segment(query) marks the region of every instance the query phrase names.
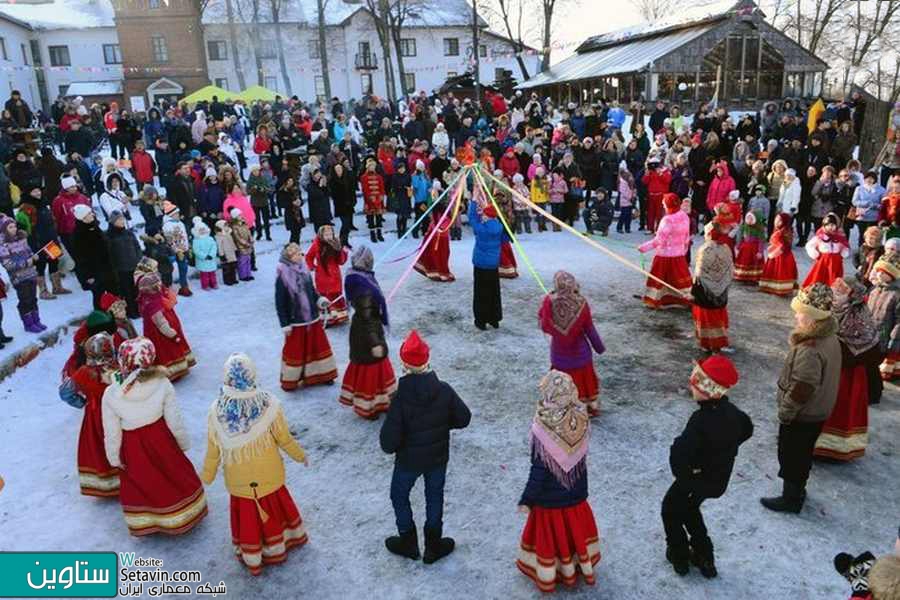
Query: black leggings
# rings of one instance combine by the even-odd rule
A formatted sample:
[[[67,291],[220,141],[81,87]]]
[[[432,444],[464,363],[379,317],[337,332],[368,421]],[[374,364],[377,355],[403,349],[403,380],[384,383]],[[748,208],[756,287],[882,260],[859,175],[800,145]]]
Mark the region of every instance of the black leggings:
[[[256,220],[256,240],[260,240],[264,231],[267,240],[271,240],[270,225],[270,211],[268,206],[253,206]]]
[[[46,269],[51,275],[57,272],[59,267],[58,259],[49,260],[44,252],[40,252],[35,266],[37,270],[39,277],[43,277]]]

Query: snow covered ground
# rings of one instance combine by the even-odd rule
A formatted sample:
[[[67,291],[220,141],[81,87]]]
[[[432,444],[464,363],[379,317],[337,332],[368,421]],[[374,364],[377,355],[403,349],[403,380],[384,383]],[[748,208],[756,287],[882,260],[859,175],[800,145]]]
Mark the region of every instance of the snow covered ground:
[[[205,448],[206,413],[221,381],[221,365],[231,351],[246,351],[257,361],[261,383],[280,394],[294,432],[310,455],[311,467],[288,463],[288,484],[308,525],[310,543],[255,579],[233,558],[230,543],[228,497],[221,477],[208,489],[209,517],[185,537],[130,538],[117,501],[80,497],[74,456],[82,414],[57,399],[58,373],[71,348],[71,333],[0,385],[4,416],[0,424],[0,471],[7,484],[0,496],[0,550],[135,551],[139,556],[163,558],[166,569],[200,569],[208,582],[226,582],[229,597],[390,598],[536,598],[540,592],[513,566],[524,518],[515,508],[529,469],[527,434],[534,407],[537,382],[548,366],[548,343],[535,324],[541,290],[523,267],[518,280],[502,282],[505,318],[499,331],[478,332],[471,322],[471,235],[452,245],[452,265],[458,281],[439,285],[414,274],[392,302],[390,348],[396,366],[398,346],[409,329],[417,327],[431,346],[433,367],[468,402],[474,416],[468,429],[453,434],[445,504],[445,533],[457,539],[457,552],[431,567],[396,557],[385,551],[382,538],[396,531],[388,493],[393,459],[378,447],[379,423],[366,422],[338,403],[339,384],[286,394],[277,389],[282,337],[274,311],[273,286],[277,251],[287,234],[278,225],[275,243],[260,243],[257,281],[211,292],[179,300],[178,311],[200,364],[175,388],[193,440],[189,458],[200,466]],[[743,378],[731,397],[754,418],[755,435],[741,450],[728,494],[703,506],[716,549],[720,578],[706,582],[696,571],[679,579],[665,561],[659,504],[670,481],[667,449],[694,409],[686,388],[692,359],[699,358],[688,312],[650,312],[631,296],[642,292],[642,278],[566,233],[523,235],[523,245],[549,287],[555,269],[566,268],[579,278],[608,351],[595,361],[602,383],[602,416],[594,421],[589,462],[591,501],[601,533],[602,559],[595,588],[580,586],[563,597],[632,599],[797,597],[823,599],[847,597],[848,585],[833,571],[832,558],[837,551],[888,553],[897,528],[898,437],[900,397],[892,386],[871,413],[868,455],[849,465],[815,465],[807,504],[799,517],[765,512],[757,498],[777,491],[775,384],[792,320],[787,301],[734,285],[730,304],[735,360]],[[89,306],[89,296],[81,291],[67,299],[41,305],[50,321],[74,316]],[[637,233],[608,237],[608,245],[634,261],[640,260],[633,247],[648,238]],[[348,364],[348,326],[328,330],[341,371]],[[397,262],[378,269],[386,293],[406,266]],[[413,491],[413,507],[420,527],[425,514],[421,481]],[[411,253],[416,242],[409,240],[398,252]],[[810,263],[798,253],[802,273]],[[376,257],[389,245],[378,244]]]

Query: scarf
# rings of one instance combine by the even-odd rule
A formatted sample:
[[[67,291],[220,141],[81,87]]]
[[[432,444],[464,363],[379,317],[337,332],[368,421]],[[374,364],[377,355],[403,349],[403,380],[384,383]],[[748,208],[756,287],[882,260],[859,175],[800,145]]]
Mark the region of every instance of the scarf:
[[[575,483],[586,471],[586,456],[589,444],[590,432],[590,423],[585,407],[578,399],[578,390],[570,375],[552,369],[541,381],[538,387],[541,394],[530,432],[532,451],[565,489],[571,489]]]
[[[312,312],[308,296],[306,292],[306,288],[309,283],[309,273],[304,262],[295,263],[286,257],[286,252],[282,252],[277,269],[277,276],[282,283],[287,289],[293,302],[299,306],[300,315],[303,322],[309,322],[312,318]]]
[[[849,247],[849,243],[846,237],[840,229],[839,229],[832,233],[827,232],[824,227],[820,227],[816,232],[816,237],[827,243],[835,243],[842,244]]]
[[[249,357],[241,353],[234,353],[227,359],[224,368],[224,381],[216,401],[211,408],[208,423],[211,431],[215,431],[214,441],[222,453],[223,462],[227,465],[248,461],[258,456],[276,444],[274,435],[266,435],[270,430],[281,409],[279,401],[268,392],[257,389],[255,365]]]
[[[866,288],[854,275],[843,279],[844,283],[850,288],[849,293],[843,293],[839,290],[833,288],[834,300],[832,307],[832,312],[838,324],[837,337],[850,351],[855,356],[859,356],[879,343],[879,333],[876,327],[871,313],[867,307],[865,300]]]
[[[573,275],[565,271],[558,271],[554,276],[554,291],[550,294],[551,308],[551,317],[553,325],[563,336],[568,335],[569,331],[586,305],[586,300],[580,293],[579,286]]]
[[[359,298],[365,295],[372,295],[379,304],[382,324],[389,327],[389,323],[386,300],[374,274],[374,258],[370,249],[365,246],[359,246],[353,253],[351,260],[352,267],[346,275],[344,285],[344,294],[348,302],[352,304]]]
[[[708,294],[714,297],[720,297],[727,292],[733,278],[734,267],[731,250],[728,246],[716,240],[707,240],[699,249],[695,266],[695,276]]]

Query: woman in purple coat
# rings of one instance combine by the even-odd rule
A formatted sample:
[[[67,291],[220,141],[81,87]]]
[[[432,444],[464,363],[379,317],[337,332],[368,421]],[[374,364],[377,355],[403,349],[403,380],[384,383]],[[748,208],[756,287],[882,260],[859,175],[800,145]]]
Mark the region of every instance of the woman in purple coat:
[[[579,285],[572,274],[559,270],[554,276],[554,290],[546,296],[538,314],[541,329],[551,336],[551,368],[566,373],[572,377],[578,389],[579,400],[586,405],[590,416],[597,416],[599,412],[599,394],[600,384],[593,365],[592,358],[593,353],[602,354],[606,349],[593,323],[589,306],[586,300],[580,293]]]

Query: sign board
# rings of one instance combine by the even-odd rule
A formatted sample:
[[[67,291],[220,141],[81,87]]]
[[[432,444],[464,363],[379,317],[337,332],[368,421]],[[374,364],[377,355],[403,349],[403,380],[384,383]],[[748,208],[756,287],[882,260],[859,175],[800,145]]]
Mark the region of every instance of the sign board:
[[[145,100],[143,96],[131,96],[130,101],[131,111],[135,113],[140,112],[145,112],[146,110]]]

